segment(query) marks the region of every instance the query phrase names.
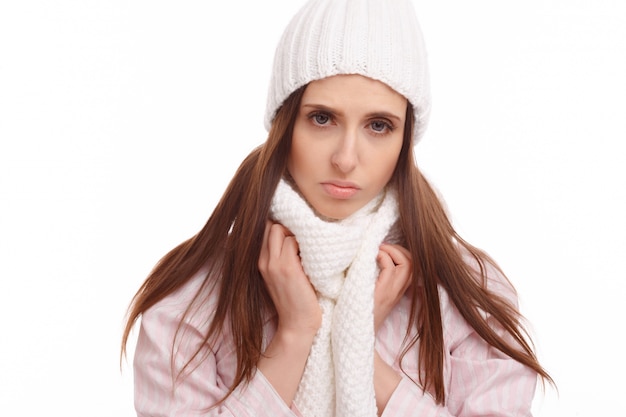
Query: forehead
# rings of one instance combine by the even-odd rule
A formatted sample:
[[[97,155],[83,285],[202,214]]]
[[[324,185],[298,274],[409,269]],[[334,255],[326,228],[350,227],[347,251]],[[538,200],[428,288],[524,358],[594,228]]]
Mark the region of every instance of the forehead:
[[[338,75],[310,82],[303,95],[301,105],[317,104],[331,107],[336,106],[346,106],[352,108],[362,108],[371,111],[397,111],[403,113],[407,104],[407,99],[384,83],[361,75]]]

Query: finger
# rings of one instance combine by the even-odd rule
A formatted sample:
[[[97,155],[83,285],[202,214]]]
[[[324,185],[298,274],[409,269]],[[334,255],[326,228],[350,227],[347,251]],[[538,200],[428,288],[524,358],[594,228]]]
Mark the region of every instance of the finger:
[[[412,281],[413,270],[412,263],[412,258],[408,250],[399,245],[392,245],[386,244],[381,245],[380,252],[390,259],[395,268],[387,270],[392,272],[387,274],[385,270],[381,270],[381,277],[383,282],[389,281],[386,275],[394,276],[395,277],[390,284],[400,293],[404,293],[408,288]],[[380,259],[384,259],[382,254]]]
[[[280,257],[282,252],[285,239],[289,235],[289,231],[282,225],[277,223],[273,223],[270,228],[269,233],[268,241],[269,251],[269,257],[273,259]]]
[[[384,244],[380,246],[380,250],[387,254],[391,259],[393,261],[394,265],[401,266],[411,265],[411,255],[407,249],[399,245]]]
[[[272,226],[274,223],[270,220],[266,220],[264,232],[263,237],[263,243],[267,243],[269,235],[270,230]]]
[[[379,266],[381,270],[383,270],[395,267],[395,264],[389,253],[381,249],[378,254],[377,260]]]
[[[273,227],[274,227],[282,232],[284,236],[293,236],[293,233],[287,228],[283,225],[279,223],[273,223]]]
[[[262,240],[262,244],[259,256],[258,266],[260,270],[265,270],[265,266],[267,265],[269,254],[268,242],[270,229],[273,224],[273,222],[267,219]]]
[[[289,235],[285,237],[283,242],[282,253],[296,257],[298,256],[299,247],[297,242],[294,236],[293,235]]]

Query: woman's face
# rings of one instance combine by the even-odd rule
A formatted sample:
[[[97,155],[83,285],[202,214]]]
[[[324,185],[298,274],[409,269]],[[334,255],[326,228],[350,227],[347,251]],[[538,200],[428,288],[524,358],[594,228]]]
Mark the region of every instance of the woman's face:
[[[287,164],[288,170],[300,191],[309,203],[320,214],[331,219],[342,219],[349,216],[373,199],[388,183],[394,171],[402,146],[407,100],[385,84],[359,75],[339,75],[312,82],[307,87],[302,98],[294,128],[291,149]]]

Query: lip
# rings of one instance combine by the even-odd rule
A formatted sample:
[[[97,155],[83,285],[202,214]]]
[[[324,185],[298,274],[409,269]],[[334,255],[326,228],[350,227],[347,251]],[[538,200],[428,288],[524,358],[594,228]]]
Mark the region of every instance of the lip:
[[[336,180],[321,183],[322,186],[326,193],[330,196],[337,199],[348,199],[352,197],[360,190],[359,186],[353,183],[344,181]]]

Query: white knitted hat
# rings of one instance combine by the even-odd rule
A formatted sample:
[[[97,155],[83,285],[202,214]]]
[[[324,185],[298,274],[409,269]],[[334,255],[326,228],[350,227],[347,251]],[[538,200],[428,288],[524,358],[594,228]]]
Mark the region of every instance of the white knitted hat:
[[[277,47],[269,90],[265,118],[265,127],[269,130],[277,110],[292,92],[312,81],[340,74],[357,74],[381,81],[408,99],[414,108],[415,118],[414,141],[419,141],[426,127],[430,108],[430,91],[426,52],[420,27],[410,0],[309,0],[289,23]]]

